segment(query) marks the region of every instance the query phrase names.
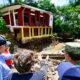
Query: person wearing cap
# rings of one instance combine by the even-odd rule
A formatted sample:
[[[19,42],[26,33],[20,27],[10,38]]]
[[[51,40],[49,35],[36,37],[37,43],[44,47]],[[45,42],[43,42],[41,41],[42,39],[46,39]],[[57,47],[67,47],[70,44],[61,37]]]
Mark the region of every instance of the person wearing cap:
[[[4,54],[6,55],[11,54],[9,48],[9,47],[11,44],[10,40],[9,42],[8,40],[7,43],[6,48]],[[9,60],[5,60],[7,65],[11,68],[12,68],[13,61],[11,60],[13,59],[7,59]],[[5,40],[5,36],[1,35],[0,36],[3,37]]]
[[[76,42],[67,42],[65,45],[64,53],[66,53],[64,55],[66,60],[70,62],[75,65],[80,65],[80,43]]]
[[[61,80],[69,80],[67,79],[74,80],[80,80],[80,43],[76,42],[67,42],[66,44],[65,42],[65,47],[63,52],[64,52],[65,59],[66,61],[59,64],[58,67],[58,72],[60,79]],[[64,76],[65,76],[65,77],[64,78]]]
[[[31,68],[33,65],[33,56],[32,52],[27,53],[29,54],[25,53],[27,54],[26,57],[27,55],[26,60],[26,64],[24,65],[26,65],[25,69],[26,67],[26,73],[21,74],[19,73],[13,73],[13,72],[8,66],[5,61],[5,60],[10,59],[14,59],[12,58],[16,59],[19,58],[19,53],[15,54],[11,54],[5,55],[3,54],[6,48],[7,42],[8,41],[4,38],[0,36],[0,80],[45,80],[45,77],[47,73],[48,65],[46,62],[42,61],[41,66],[41,67],[40,71],[33,71],[32,73]],[[24,53],[24,51],[20,52],[23,53]],[[25,57],[24,57],[22,61],[23,61]],[[21,65],[20,65],[21,67],[23,66]]]
[[[17,54],[10,54],[6,55],[2,53],[4,53],[6,49],[8,44],[8,40],[6,40],[1,34],[0,36],[0,80],[7,80],[9,75],[13,72],[12,71],[8,66],[5,61],[5,60],[9,59],[13,59],[15,56],[15,58],[19,55]]]

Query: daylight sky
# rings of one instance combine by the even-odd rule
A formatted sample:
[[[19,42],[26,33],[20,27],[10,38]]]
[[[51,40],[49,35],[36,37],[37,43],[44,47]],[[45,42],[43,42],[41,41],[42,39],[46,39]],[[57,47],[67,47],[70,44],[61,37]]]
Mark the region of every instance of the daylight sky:
[[[70,0],[52,0],[50,1],[56,5],[54,6],[61,6],[69,3],[67,2]],[[9,2],[6,0],[0,0],[0,4],[4,4],[3,3],[5,4]],[[13,1],[14,1],[15,0],[13,0]]]
[[[54,6],[62,6],[68,4],[69,0],[52,0],[50,1],[56,5]]]

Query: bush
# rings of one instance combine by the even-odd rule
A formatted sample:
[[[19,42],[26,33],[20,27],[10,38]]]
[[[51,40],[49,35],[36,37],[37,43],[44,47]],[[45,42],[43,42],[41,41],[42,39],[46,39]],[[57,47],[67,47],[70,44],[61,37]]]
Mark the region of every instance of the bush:
[[[6,24],[3,18],[1,16],[0,19],[0,32],[9,32],[10,31],[9,28],[6,27]]]

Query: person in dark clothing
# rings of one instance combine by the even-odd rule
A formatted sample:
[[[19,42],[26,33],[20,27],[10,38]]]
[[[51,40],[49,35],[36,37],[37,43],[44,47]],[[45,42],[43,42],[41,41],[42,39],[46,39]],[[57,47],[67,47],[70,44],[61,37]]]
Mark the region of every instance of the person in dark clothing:
[[[7,40],[1,36],[0,37],[0,80],[45,80],[47,73],[48,65],[46,61],[41,61],[41,67],[39,71],[31,71],[31,67],[33,66],[33,61],[34,57],[33,59],[33,53],[31,52],[25,53],[27,54],[26,57],[27,55],[26,60],[26,64],[23,65],[26,65],[26,72],[24,73],[16,73],[12,72],[12,71],[8,66],[5,61],[5,60],[10,59],[15,59],[19,57],[19,53],[15,54],[4,55],[3,52],[5,51],[7,43]],[[24,52],[23,50],[22,53]]]
[[[63,80],[80,80],[80,43],[76,42],[68,42],[65,44],[65,48],[63,52],[64,52],[65,59],[66,61],[65,62],[61,62],[58,66],[58,73],[60,78],[58,79]]]

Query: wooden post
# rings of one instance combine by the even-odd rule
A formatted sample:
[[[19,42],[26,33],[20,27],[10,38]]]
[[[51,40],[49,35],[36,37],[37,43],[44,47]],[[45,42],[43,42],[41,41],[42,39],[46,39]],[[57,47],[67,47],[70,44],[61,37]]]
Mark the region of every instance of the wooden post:
[[[10,26],[10,30],[13,31],[12,28],[11,23],[10,12],[9,10],[9,16]]]
[[[40,28],[38,26],[38,36],[40,36]]]
[[[51,36],[53,33],[53,31],[51,27]]]
[[[11,27],[11,21],[10,14],[10,10],[9,13],[9,17],[10,25]]]
[[[48,28],[48,36],[50,33],[50,28]]]
[[[34,27],[32,27],[32,37],[34,37]]]
[[[31,27],[29,27],[29,36],[31,39]]]
[[[10,11],[10,16],[11,22],[11,26],[14,26],[14,22],[13,13],[14,12]]]
[[[43,27],[41,27],[41,35],[43,35]]]
[[[13,9],[13,14],[14,26],[16,26],[15,15],[14,11]]]
[[[47,33],[47,28],[45,26],[45,36]]]
[[[22,26],[21,28],[21,35],[22,33],[21,37],[22,35],[22,41],[24,37],[24,31]]]

